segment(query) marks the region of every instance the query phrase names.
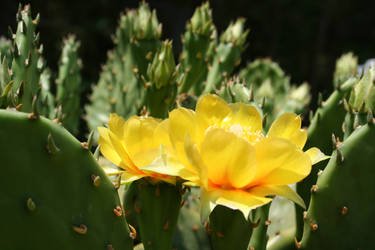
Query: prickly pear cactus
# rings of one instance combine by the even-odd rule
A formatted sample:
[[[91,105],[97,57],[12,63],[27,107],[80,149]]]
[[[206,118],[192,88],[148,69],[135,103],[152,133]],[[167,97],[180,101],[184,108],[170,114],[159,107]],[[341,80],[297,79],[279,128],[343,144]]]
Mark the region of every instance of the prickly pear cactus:
[[[357,129],[340,145],[336,145],[337,149],[323,172],[320,173],[318,180],[312,191],[310,206],[304,217],[305,224],[302,242],[296,242],[297,247],[304,249],[372,249],[373,231],[370,229],[374,223],[373,216],[373,209],[371,205],[375,203],[375,186],[373,181],[375,177],[372,159],[375,153],[374,151],[375,129],[372,116],[368,124]]]
[[[93,90],[91,98],[91,104],[85,107],[87,114],[88,125],[90,129],[94,129],[107,123],[111,112],[114,112],[126,118],[138,113],[142,108],[144,97],[146,94],[147,82],[143,79],[147,74],[148,64],[152,62],[157,50],[161,47],[161,43],[160,39],[162,31],[161,26],[158,21],[155,11],[151,11],[145,2],[140,2],[138,10],[129,10],[125,14],[121,15],[118,28],[114,37],[115,49],[108,54],[107,62],[103,67],[98,84]]]
[[[262,103],[262,109],[265,114],[267,114],[267,122],[266,127],[268,127],[278,116],[284,112],[293,112],[299,114],[304,114],[310,102],[309,85],[304,83],[297,87],[297,86],[291,84],[289,79],[277,63],[267,58],[265,59],[258,59],[247,65],[239,74],[239,78],[242,79],[247,87],[253,89],[253,97],[257,103]]]
[[[192,17],[186,26],[186,31],[182,38],[183,48],[180,58],[181,63],[180,74],[185,74],[178,89],[179,94],[187,93],[192,90],[194,92],[193,86],[197,89],[202,89],[208,70],[207,64],[210,62],[216,42],[216,29],[213,23],[212,17],[212,13],[208,1],[196,9]]]
[[[30,5],[26,5],[22,10],[21,4],[17,14],[17,21],[18,23],[16,33],[12,35],[14,51],[13,52],[13,57],[11,69],[11,77],[14,82],[12,89],[12,93],[17,96],[14,102],[15,106],[21,103],[23,104],[19,109],[26,112],[31,112],[33,98],[37,95],[39,88],[39,81],[40,75],[45,66],[44,62],[41,56],[43,49],[41,44],[39,48],[39,33],[36,34],[36,28],[40,19],[38,14],[35,19],[32,19]]]
[[[336,88],[341,85],[348,79],[351,77],[356,76],[357,72],[358,64],[358,58],[351,52],[344,54],[336,61],[336,65],[334,75],[334,87],[337,87]]]
[[[6,241],[2,242],[2,249],[50,249],[52,245],[54,249],[121,249],[128,250],[132,249],[132,241],[129,235],[129,231],[117,193],[113,185],[96,162],[91,153],[63,128],[49,120],[41,117],[34,113],[28,114],[12,111],[0,110],[0,153],[2,174],[4,178],[0,185],[0,218],[3,224],[0,228],[0,233]]]
[[[211,248],[208,234],[203,224],[201,223],[200,216],[199,205],[200,207],[199,196],[199,189],[195,188],[192,188],[191,191],[186,193],[183,200],[182,205],[179,216],[178,222],[177,229],[175,233],[173,245],[173,249],[184,250],[193,250],[197,249],[204,250],[210,250]]]
[[[161,182],[152,184],[149,180],[142,179],[131,183],[130,188],[131,192],[125,194],[124,204],[127,216],[130,216],[130,220],[136,223],[139,230],[140,237],[143,243],[144,249],[151,250],[172,249],[172,241],[176,226],[181,202],[181,195],[178,188],[167,183]]]
[[[146,108],[146,112],[152,116],[160,118],[164,118],[168,116],[168,112],[175,102],[177,89],[176,78],[177,80],[177,73],[175,61],[173,56],[172,45],[172,41],[164,41],[161,48],[156,54],[153,59],[152,63],[150,63],[147,70],[146,85],[147,90],[145,96],[143,103]]]
[[[244,26],[245,24],[245,19],[239,18],[235,22],[230,24],[220,37],[220,42],[215,50],[215,53],[210,64],[208,73],[204,88],[204,93],[209,93],[215,90],[220,88],[220,85],[225,78],[229,78],[236,66],[240,65],[241,59],[241,54],[245,47],[247,37],[249,33],[249,30],[245,30]],[[196,94],[200,95],[202,92],[196,89]]]
[[[71,35],[65,39],[60,60],[58,77],[56,81],[57,85],[56,101],[58,106],[61,106],[60,122],[62,123],[64,127],[74,134],[77,134],[78,130],[80,115],[80,92],[81,78],[80,74],[81,64],[82,64],[78,56],[78,50],[81,44],[76,40],[75,36]]]

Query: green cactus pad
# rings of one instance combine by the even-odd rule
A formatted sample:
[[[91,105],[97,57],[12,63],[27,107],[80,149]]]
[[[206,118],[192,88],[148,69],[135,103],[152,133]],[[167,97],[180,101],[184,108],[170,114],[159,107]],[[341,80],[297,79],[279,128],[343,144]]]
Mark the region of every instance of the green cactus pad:
[[[200,205],[199,196],[199,188],[192,188],[191,191],[185,194],[184,199],[183,205],[180,211],[177,228],[174,239],[173,245],[173,249],[184,250],[210,250],[211,248],[209,236],[201,222],[200,217],[200,213],[199,209]]]
[[[317,182],[312,191],[310,206],[305,217],[305,224],[302,242],[301,249],[372,249],[374,232],[372,228],[374,221],[373,217],[374,213],[373,205],[375,204],[375,185],[374,181],[375,177],[373,158],[375,154],[374,142],[375,138],[375,128],[372,120],[369,125],[366,125],[356,130],[349,136],[332,156],[331,159],[325,169],[320,175]]]
[[[181,204],[181,191],[179,185],[175,186],[163,182],[151,183],[153,181],[146,179],[141,179],[131,183],[129,188],[130,192],[125,195],[124,203],[127,216],[130,216],[130,220],[135,221],[145,250],[166,250],[172,248],[173,238],[177,224],[178,216]]]
[[[0,184],[0,218],[2,222],[0,229],[0,234],[3,238],[1,249],[96,249],[100,250],[111,249],[121,249],[128,250],[132,249],[132,244],[125,218],[121,213],[120,201],[113,185],[88,150],[83,147],[76,139],[60,126],[47,119],[19,112],[0,110],[0,154],[2,174],[3,178]]]

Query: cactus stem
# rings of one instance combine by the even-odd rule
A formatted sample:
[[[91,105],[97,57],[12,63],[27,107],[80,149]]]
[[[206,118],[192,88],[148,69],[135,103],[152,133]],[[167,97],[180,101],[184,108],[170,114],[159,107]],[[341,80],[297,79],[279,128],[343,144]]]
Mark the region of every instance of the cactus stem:
[[[128,225],[130,229],[130,233],[129,234],[130,238],[134,239],[132,240],[136,239],[137,233],[135,229],[132,225],[128,224]]]
[[[344,156],[342,154],[341,150],[339,149],[336,150],[337,152],[336,158],[337,164],[341,164],[344,160]]]
[[[311,123],[313,119],[313,115],[314,115],[312,110],[310,110],[309,113],[309,119],[310,123]]]
[[[74,226],[72,227],[75,232],[79,234],[82,234],[83,235],[87,233],[87,226],[83,224],[78,225],[80,226]]]
[[[92,184],[96,187],[98,187],[100,184],[101,180],[100,176],[99,176],[92,174],[91,176]]]
[[[309,224],[310,228],[314,233],[318,228],[318,224],[314,223],[312,223],[312,219],[310,219]]]
[[[122,215],[122,210],[120,206],[116,206],[115,210],[114,208],[113,210],[114,214],[119,217],[123,216]]]
[[[302,243],[298,241],[296,237],[294,237],[294,243],[296,248],[299,249],[301,248],[302,244]]]
[[[60,150],[56,145],[51,134],[48,135],[48,140],[47,149],[50,154],[55,154],[59,152]]]
[[[318,185],[312,185],[311,189],[309,190],[312,192],[317,192],[318,188],[319,188]]]
[[[169,228],[169,221],[166,221],[165,225],[163,226],[163,230],[168,230]]]
[[[343,216],[347,214],[348,210],[349,209],[345,206],[343,206],[341,210],[341,215],[343,215]]]
[[[36,209],[36,205],[34,201],[33,202],[32,198],[28,198],[26,203],[27,205],[27,207],[30,212],[34,212]]]

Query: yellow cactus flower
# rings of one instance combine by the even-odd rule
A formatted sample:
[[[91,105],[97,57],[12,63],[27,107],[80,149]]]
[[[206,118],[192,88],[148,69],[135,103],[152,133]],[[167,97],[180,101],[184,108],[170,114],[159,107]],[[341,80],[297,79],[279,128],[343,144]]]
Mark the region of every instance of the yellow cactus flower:
[[[247,219],[250,210],[263,205],[271,201],[270,196],[277,195],[283,196],[303,206],[304,202],[288,185],[300,181],[310,173],[312,165],[327,157],[316,148],[312,148],[306,151],[302,150],[307,138],[307,131],[301,128],[301,118],[295,114],[287,113],[280,116],[271,126],[267,134],[263,134],[261,116],[255,107],[241,103],[228,104],[216,95],[206,95],[198,101],[195,112],[184,108],[179,108],[172,111],[169,117],[169,125],[171,142],[179,159],[184,166],[179,170],[179,175],[186,180],[188,184],[200,186],[201,190],[201,212],[202,220],[205,220],[216,205],[222,205],[242,211]],[[164,168],[164,174],[174,169]]]
[[[122,174],[121,178],[123,183],[131,182],[144,177],[151,177],[156,180],[161,180],[170,183],[175,184],[176,181],[177,171],[182,171],[179,163],[175,155],[170,152],[174,152],[169,137],[169,121],[156,119],[151,117],[143,117],[133,116],[126,121],[115,114],[110,114],[109,128],[98,127],[100,135],[99,142],[101,153],[109,160],[124,170],[119,172]],[[162,169],[164,166],[168,166],[168,169],[171,169],[168,174],[158,173],[148,170],[147,167]]]

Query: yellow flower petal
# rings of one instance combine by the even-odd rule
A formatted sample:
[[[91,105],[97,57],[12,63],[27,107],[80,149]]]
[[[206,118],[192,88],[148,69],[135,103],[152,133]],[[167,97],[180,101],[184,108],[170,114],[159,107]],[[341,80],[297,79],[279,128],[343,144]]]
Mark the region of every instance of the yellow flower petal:
[[[196,136],[196,119],[195,112],[191,110],[184,108],[177,108],[169,113],[170,129],[170,134],[173,142],[184,142],[186,134],[190,134],[189,135],[191,139],[192,137],[195,142]]]
[[[121,158],[116,151],[113,146],[111,141],[109,137],[109,130],[106,128],[102,127],[98,127],[99,135],[100,135],[99,138],[100,150],[103,155],[110,161],[116,165],[119,166],[120,162],[121,162]]]
[[[249,130],[252,132],[261,132],[262,130],[262,119],[256,107],[249,105],[241,103],[235,103],[233,104],[229,104],[229,108],[230,107],[232,111],[228,120],[227,118],[224,122],[225,126],[226,124],[231,125],[236,124],[241,125],[241,127],[245,130]]]
[[[191,140],[189,135],[186,135],[185,140],[185,145],[184,143],[186,155],[191,164],[194,168],[194,170],[186,169],[190,171],[190,175],[191,173],[192,178],[188,178],[184,176],[180,176],[183,178],[193,182],[198,180],[197,184],[201,184],[204,188],[208,186],[207,169],[207,168],[204,164],[195,144]]]
[[[306,142],[307,138],[307,132],[303,130],[301,130],[301,118],[295,114],[291,113],[284,113],[273,122],[268,132],[267,137],[277,137],[287,139],[298,145],[298,147],[302,149]]]
[[[209,215],[216,205],[222,205],[228,207],[232,209],[237,209],[241,211],[247,220],[249,213],[251,210],[266,204],[273,200],[272,199],[254,195],[245,191],[241,190],[227,190],[217,189],[209,190],[201,189],[200,195],[201,199],[201,221],[206,221]]]
[[[256,155],[258,166],[256,176],[251,184],[252,186],[259,185],[283,185],[295,183],[306,177],[311,172],[311,161],[308,155],[301,150],[294,144],[287,140],[273,137],[274,138],[266,138],[255,144]]]
[[[155,144],[158,145],[162,145],[166,147],[171,147],[171,143],[169,133],[169,120],[167,119],[159,123],[154,132],[153,139]]]
[[[108,125],[111,132],[115,134],[118,138],[122,138],[124,134],[124,126],[125,122],[123,118],[117,115],[118,114],[111,113],[110,116],[109,123]]]
[[[304,153],[306,154],[310,157],[312,164],[313,165],[319,162],[330,158],[330,156],[327,156],[318,149],[319,148],[314,147],[309,149]]]
[[[257,166],[255,152],[254,148],[248,142],[232,133],[227,132],[223,129],[213,129],[208,131],[201,145],[201,156],[206,167],[208,167],[207,172],[208,179],[215,184],[226,188],[228,187],[241,188],[249,184],[255,175]]]
[[[263,197],[271,195],[276,195],[284,197],[294,202],[299,205],[306,210],[306,206],[303,200],[293,189],[286,185],[282,185],[284,186],[259,186],[251,188],[248,192],[257,196],[263,196]]]
[[[197,119],[202,135],[208,127],[212,126],[217,127],[221,127],[221,124],[223,121],[232,111],[231,109],[225,101],[216,95],[209,94],[200,98],[196,106],[196,111]]]
[[[179,176],[179,172],[183,167],[178,161],[176,158],[169,154],[168,153],[163,145],[161,145],[159,151],[160,149],[160,157],[156,158],[151,164],[140,168],[142,170],[149,171],[161,174],[173,176]]]
[[[121,176],[121,184],[124,184],[132,182],[142,178],[146,176],[145,174],[140,174],[129,171],[125,171]]]
[[[159,126],[160,121],[155,119],[151,117],[139,117],[133,116],[127,120],[124,126],[124,135],[123,140],[126,145],[126,149],[134,163],[138,168],[148,165],[158,156],[158,148],[159,146],[158,141],[154,141],[154,130]]]
[[[195,112],[191,110],[183,108],[178,108],[169,113],[170,135],[172,145],[174,145],[175,151],[179,159],[186,168],[193,172],[197,172],[191,164],[186,155],[184,146],[186,134],[187,135],[194,140],[193,141],[197,142],[197,125],[196,121]]]
[[[123,144],[117,136],[109,130],[108,131],[108,135],[112,145],[112,150],[116,151],[119,156],[120,156],[121,160],[118,166],[124,168],[122,169],[132,170],[136,172],[138,171],[138,169],[130,158]]]

